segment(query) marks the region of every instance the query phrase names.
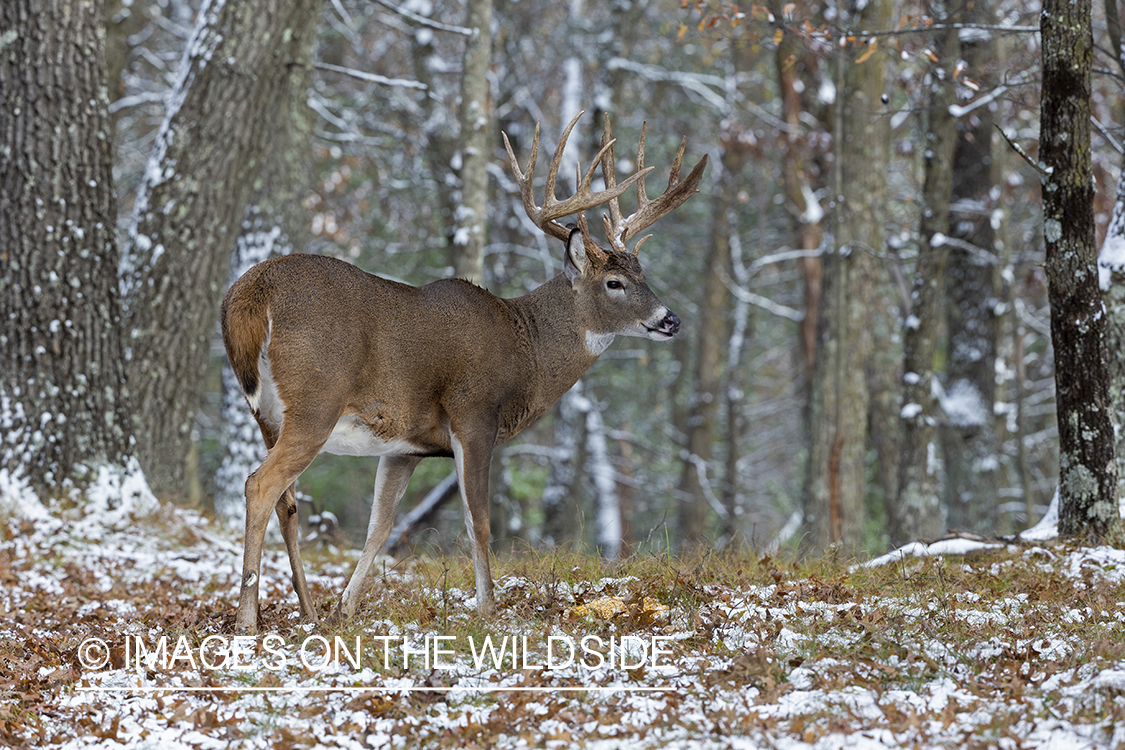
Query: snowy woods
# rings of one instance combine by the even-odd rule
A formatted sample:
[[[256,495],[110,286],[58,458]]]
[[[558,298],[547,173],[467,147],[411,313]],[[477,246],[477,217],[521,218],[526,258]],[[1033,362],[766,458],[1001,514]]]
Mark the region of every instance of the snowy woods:
[[[986,0],[967,2],[765,3],[545,0],[3,0],[0,23],[0,506],[9,511],[29,496],[64,497],[109,473],[122,488],[141,470],[156,495],[237,517],[245,479],[266,451],[223,360],[217,329],[219,301],[231,280],[264,257],[296,251],[337,256],[379,275],[417,285],[458,274],[505,298],[521,295],[561,271],[563,247],[529,224],[500,135],[525,159],[538,120],[547,157],[568,120],[585,109],[562,162],[560,195],[596,154],[604,114],[613,117],[618,177],[632,175],[642,122],[654,195],[685,134],[690,162],[711,155],[699,195],[658,224],[641,254],[648,282],[684,323],[670,345],[619,337],[570,394],[515,441],[498,448],[491,474],[493,547],[591,548],[613,557],[635,551],[735,545],[860,553],[957,531],[989,536],[1015,533],[1037,522],[1058,490],[1063,533],[1103,538],[1119,532],[1125,446],[1125,97],[1125,56],[1118,3]],[[301,479],[302,517],[315,516],[309,534],[362,538],[376,461],[323,455]],[[428,459],[415,474],[400,512],[426,501],[413,518],[419,545],[449,546],[462,527],[444,460]]]

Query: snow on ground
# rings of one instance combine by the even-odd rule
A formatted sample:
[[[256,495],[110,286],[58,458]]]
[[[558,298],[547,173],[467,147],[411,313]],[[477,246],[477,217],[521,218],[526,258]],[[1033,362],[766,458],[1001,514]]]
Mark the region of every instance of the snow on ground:
[[[753,576],[709,581],[673,567],[665,580],[632,575],[595,581],[541,580],[510,574],[496,582],[502,611],[488,619],[472,612],[472,591],[442,586],[440,576],[391,571],[374,580],[358,621],[333,632],[297,623],[284,552],[275,548],[264,556],[263,635],[238,642],[232,634],[242,544],[198,514],[166,507],[101,522],[102,515],[73,509],[0,524],[0,745],[73,748],[366,747],[817,748],[951,747],[1119,748],[1125,746],[1125,552],[1111,548],[1078,549],[1046,541],[976,550],[929,547],[925,553],[950,559],[889,556],[881,566],[804,575],[763,558]],[[352,558],[309,565],[314,598],[321,603],[341,592]],[[410,619],[394,608],[407,592],[418,593],[423,604]]]

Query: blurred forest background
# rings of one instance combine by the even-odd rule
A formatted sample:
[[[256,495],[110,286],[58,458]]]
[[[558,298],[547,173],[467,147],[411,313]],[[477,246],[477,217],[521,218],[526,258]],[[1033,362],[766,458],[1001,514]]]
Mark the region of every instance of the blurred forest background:
[[[789,544],[822,550],[830,541],[869,551],[955,529],[982,534],[1012,533],[1039,520],[1058,485],[1058,436],[1038,173],[1016,147],[1034,161],[1039,130],[1040,8],[1035,0],[808,2],[748,4],[659,0],[332,0],[308,5],[300,55],[264,57],[297,93],[286,106],[226,117],[228,127],[256,125],[265,149],[253,169],[210,172],[223,190],[237,186],[249,202],[231,265],[188,254],[183,267],[214,266],[206,278],[186,269],[178,276],[214,291],[269,254],[300,251],[337,256],[376,274],[418,285],[462,272],[502,297],[522,295],[561,270],[562,247],[528,222],[503,149],[501,130],[526,161],[536,121],[542,126],[541,165],[568,119],[584,108],[560,175],[595,155],[604,113],[613,119],[618,175],[630,175],[642,123],[646,123],[650,192],[658,192],[683,135],[689,165],[708,152],[712,161],[698,195],[657,225],[641,256],[652,289],[684,320],[680,334],[668,345],[620,337],[555,409],[495,455],[492,479],[493,547],[579,546],[615,549],[600,519],[617,514],[625,551],[747,543],[764,552]],[[199,0],[112,0],[104,11],[115,181],[124,271],[151,243],[135,241],[155,190],[151,162],[174,105],[189,124],[215,119],[215,101],[193,102],[182,84],[202,27]],[[225,364],[213,317],[212,343],[201,397],[175,451],[139,436],[138,454],[159,450],[177,466],[148,472],[155,490],[237,517],[246,476],[265,455],[261,440]],[[1110,0],[1094,7],[1093,159],[1099,244],[1114,214],[1125,115],[1118,7]],[[299,482],[319,537],[359,544],[367,524],[376,460],[321,455]],[[454,545],[462,527],[460,503],[447,503],[418,524],[409,542],[440,547]],[[416,471],[401,511],[446,488],[453,462],[430,458]],[[212,31],[212,63],[263,41]],[[237,141],[213,135],[178,161],[220,159]],[[483,66],[470,29],[482,19],[491,32]],[[287,3],[252,0],[240,12],[268,15]],[[232,23],[222,3],[211,3],[212,24]],[[485,100],[474,119],[460,105]],[[159,295],[126,310],[164,305]],[[164,346],[189,346],[177,333]]]

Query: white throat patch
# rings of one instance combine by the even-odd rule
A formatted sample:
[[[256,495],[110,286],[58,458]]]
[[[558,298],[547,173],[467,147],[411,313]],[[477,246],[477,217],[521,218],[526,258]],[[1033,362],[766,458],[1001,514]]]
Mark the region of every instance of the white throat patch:
[[[614,338],[614,333],[598,334],[588,330],[585,335],[585,346],[588,352],[593,356],[600,356],[608,347],[612,342]]]

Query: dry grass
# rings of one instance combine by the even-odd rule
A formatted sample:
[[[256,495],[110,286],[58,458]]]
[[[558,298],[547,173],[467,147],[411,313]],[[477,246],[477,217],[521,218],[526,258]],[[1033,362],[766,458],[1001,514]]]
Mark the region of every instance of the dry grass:
[[[863,734],[881,746],[1040,745],[1059,732],[1099,747],[1125,746],[1125,570],[1125,556],[1059,544],[1001,549],[962,557],[917,559],[873,569],[832,560],[763,559],[750,552],[701,553],[690,556],[640,556],[612,564],[590,554],[526,552],[495,561],[499,611],[486,618],[470,607],[473,576],[467,555],[408,559],[373,576],[356,618],[334,633],[347,641],[389,634],[417,639],[439,634],[461,642],[508,636],[529,636],[536,660],[549,636],[670,635],[674,653],[664,669],[568,670],[476,669],[459,653],[456,671],[393,663],[389,669],[313,673],[306,670],[226,672],[124,668],[125,635],[184,637],[195,649],[209,635],[232,632],[239,544],[195,520],[168,512],[109,533],[99,544],[70,537],[65,524],[49,529],[13,521],[1,526],[0,572],[6,621],[0,630],[0,744],[16,747],[68,744],[92,733],[108,747],[133,746],[157,731],[190,748],[243,737],[250,747],[393,745],[450,748],[530,745],[560,748],[597,741],[704,747],[717,738],[743,737],[757,745],[828,742]],[[296,621],[283,551],[271,551],[263,578],[262,628],[293,644],[310,633]],[[356,554],[320,550],[307,555],[314,597],[325,616],[340,593]],[[213,688],[211,692],[116,695],[77,693],[79,686],[114,682]],[[88,637],[100,637],[113,647],[112,664],[96,674],[82,669],[77,648]],[[439,688],[470,686],[545,687],[548,692],[411,692],[385,689],[406,684]],[[280,686],[373,688],[354,693],[244,693],[231,688]],[[592,684],[671,688],[657,693],[583,693],[558,690]],[[583,609],[600,600],[616,601],[616,613],[602,617]]]

